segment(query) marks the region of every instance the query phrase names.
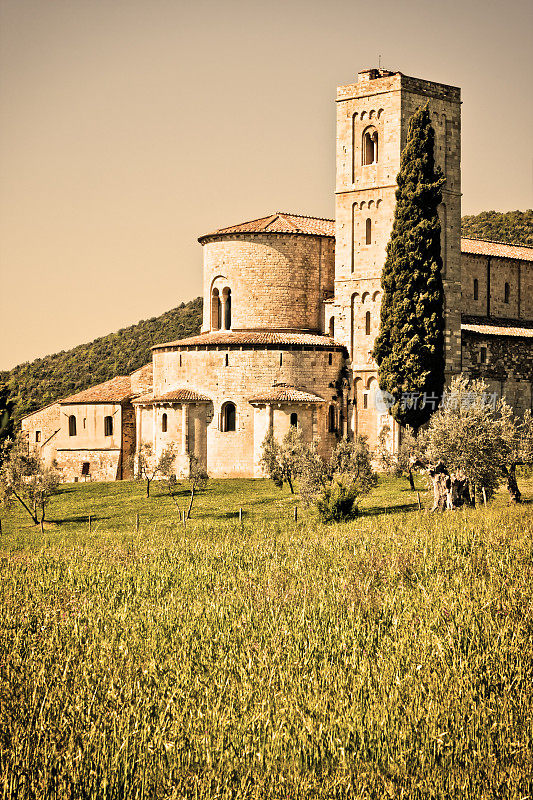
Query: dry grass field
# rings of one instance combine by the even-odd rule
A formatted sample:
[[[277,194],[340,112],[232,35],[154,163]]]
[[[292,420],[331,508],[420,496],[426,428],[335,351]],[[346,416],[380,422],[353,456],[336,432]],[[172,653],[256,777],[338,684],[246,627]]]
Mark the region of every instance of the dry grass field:
[[[533,796],[533,605],[533,482],[521,481],[526,503],[509,509],[503,492],[487,507],[435,516],[419,511],[405,480],[382,478],[354,523],[324,526],[305,508],[293,522],[294,497],[264,481],[214,481],[199,499],[187,528],[180,527],[172,502],[157,487],[148,501],[139,483],[69,485],[52,502],[44,538],[18,511],[2,512],[0,639],[0,782],[2,798],[187,798],[233,800],[328,798],[525,798]],[[135,531],[135,514],[140,513],[140,530]],[[243,526],[235,514],[243,507]]]

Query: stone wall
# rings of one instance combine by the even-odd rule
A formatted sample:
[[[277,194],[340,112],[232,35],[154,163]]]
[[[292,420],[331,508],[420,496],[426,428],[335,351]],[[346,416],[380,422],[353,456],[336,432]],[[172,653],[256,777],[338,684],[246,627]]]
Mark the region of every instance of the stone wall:
[[[22,431],[27,435],[28,442],[30,449],[35,449],[40,455],[46,465],[50,466],[57,456],[57,441],[60,428],[60,406],[58,402],[46,407],[23,418],[21,424]]]
[[[327,431],[327,407],[330,402],[340,405],[335,386],[345,362],[343,349],[339,347],[307,349],[300,347],[287,348],[245,347],[225,348],[221,346],[216,349],[173,348],[154,352],[154,394],[158,396],[175,389],[188,387],[209,397],[212,403],[204,409],[206,434],[205,449],[208,470],[214,477],[258,475],[259,449],[264,437],[268,409],[266,404],[259,410],[250,403],[251,399],[272,388],[274,383],[286,383],[322,397],[325,401],[316,408],[314,423],[310,407],[306,410],[299,404],[286,404],[275,410],[273,423],[275,435],[282,436],[290,421],[290,413],[296,412],[305,435],[311,441],[313,425],[320,452],[327,456],[336,437]],[[142,439],[153,441],[157,451],[162,442],[174,436],[177,442],[181,441],[181,421],[179,408],[174,412],[167,410],[169,432],[162,434],[159,417],[163,409],[139,412]],[[232,401],[236,407],[236,431],[221,431],[220,419],[223,403]],[[190,416],[198,416],[191,409]]]
[[[529,321],[533,320],[533,262],[493,256],[462,253],[461,260],[462,301],[463,313],[480,316],[490,316],[503,319],[525,320]],[[478,297],[476,301],[474,294],[474,283],[477,279]],[[507,282],[509,286],[508,302],[506,302],[505,286]]]
[[[115,449],[111,450],[87,449],[80,450],[70,449],[66,451],[58,450],[58,465],[63,481],[68,482],[101,481],[115,481],[121,479],[121,449]],[[88,472],[84,475],[84,465],[88,465]]]
[[[247,329],[322,330],[324,324],[322,298],[325,291],[333,292],[334,272],[334,241],[333,237],[281,234],[235,234],[207,240],[204,246],[204,304],[203,331],[213,330],[211,303],[212,289],[217,288],[221,296],[225,288],[231,289],[231,327],[236,330]]]
[[[499,397],[503,396],[516,412],[521,414],[528,409],[533,410],[533,337],[478,334],[470,331],[463,331],[463,370],[472,378],[482,378],[488,385],[491,393],[496,392]]]

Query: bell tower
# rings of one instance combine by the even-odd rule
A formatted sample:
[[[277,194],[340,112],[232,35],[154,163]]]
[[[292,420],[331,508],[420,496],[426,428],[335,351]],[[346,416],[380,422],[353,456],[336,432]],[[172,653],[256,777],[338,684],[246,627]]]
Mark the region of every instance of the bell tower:
[[[461,370],[460,257],[461,190],[460,182],[460,89],[442,84],[417,79],[384,69],[370,69],[359,72],[356,83],[337,88],[336,211],[336,234],[334,324],[335,339],[344,344],[350,354],[353,385],[348,422],[348,434],[361,433],[368,436],[370,445],[375,444],[379,431],[384,424],[389,425],[397,445],[398,427],[383,409],[375,409],[372,391],[377,385],[377,367],[371,356],[380,321],[381,275],[394,218],[396,181],[400,166],[400,156],[407,139],[409,120],[418,107],[428,103],[435,134],[435,161],[441,168],[446,179],[439,214],[442,228],[441,243],[445,297],[445,353],[447,378]]]

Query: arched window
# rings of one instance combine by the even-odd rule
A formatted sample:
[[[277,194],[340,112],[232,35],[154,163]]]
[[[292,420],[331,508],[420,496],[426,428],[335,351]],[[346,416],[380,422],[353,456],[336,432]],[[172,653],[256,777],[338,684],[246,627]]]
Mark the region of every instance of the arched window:
[[[38,443],[41,441],[41,431],[39,430],[38,429],[35,433],[35,442]]]
[[[74,415],[70,415],[68,420],[69,432],[69,436],[76,436],[76,418]]]
[[[509,283],[506,282],[504,288],[504,302],[508,304],[509,303],[510,295],[510,287]]]
[[[331,317],[329,324],[329,336],[332,338],[334,338],[334,317]]]
[[[212,292],[212,308],[211,306],[212,319],[211,326],[213,330],[219,330],[221,327],[221,303],[220,301],[219,290],[215,287]]]
[[[473,282],[473,297],[475,301],[477,301],[479,297],[479,285],[478,280],[476,277]]]
[[[367,245],[371,244],[372,238],[372,223],[370,218],[366,218],[366,243]]]
[[[370,127],[363,132],[362,145],[362,165],[368,165],[377,163],[378,159],[378,134],[376,128]]]
[[[371,316],[370,311],[367,311],[365,317],[365,333],[366,335],[370,335],[371,329]]]
[[[293,428],[298,426],[298,417],[297,413],[293,412],[290,416],[290,424]]]
[[[228,287],[223,290],[223,297],[224,319],[224,329],[229,330],[231,327],[231,291]]]
[[[331,367],[332,364],[333,358],[331,351],[328,355],[328,363]]]
[[[161,428],[162,432],[167,432],[168,426],[168,420],[167,413],[163,413],[162,417]]]
[[[226,402],[222,407],[221,414],[221,430],[225,432],[236,431],[236,408],[234,403],[230,402]]]
[[[111,436],[113,433],[113,418],[110,416],[106,416],[104,419],[104,435],[107,436]]]
[[[336,411],[334,406],[330,404],[328,411],[328,432],[332,433],[336,431]]]

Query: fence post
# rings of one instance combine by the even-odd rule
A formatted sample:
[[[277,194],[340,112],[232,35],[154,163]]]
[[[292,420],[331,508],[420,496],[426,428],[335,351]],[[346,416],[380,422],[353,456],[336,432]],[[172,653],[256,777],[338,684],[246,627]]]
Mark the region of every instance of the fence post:
[[[298,509],[296,505],[294,508],[294,521],[297,522],[298,518]]]

